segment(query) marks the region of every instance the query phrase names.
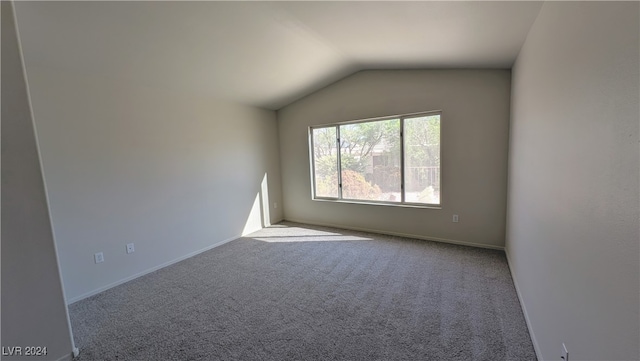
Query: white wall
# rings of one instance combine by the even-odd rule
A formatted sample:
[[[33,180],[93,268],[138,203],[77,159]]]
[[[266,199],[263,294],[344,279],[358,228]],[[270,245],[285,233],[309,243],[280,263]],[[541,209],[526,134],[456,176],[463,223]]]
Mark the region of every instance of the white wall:
[[[52,217],[66,294],[71,302],[134,276],[259,228],[263,223],[276,222],[282,218],[281,207],[273,208],[274,201],[280,203],[280,177],[275,112],[262,110],[210,99],[189,97],[161,90],[130,85],[125,80],[82,76],[72,73],[31,65],[26,58],[28,79],[31,88],[35,120],[41,148],[46,185],[50,196]],[[93,254],[104,251],[105,263],[94,264]],[[262,222],[263,200],[267,198],[269,218]],[[125,244],[135,242],[135,253],[126,255]]]
[[[37,346],[47,346],[47,357],[3,357],[4,360],[18,359],[55,360],[65,357],[70,358],[73,346],[62,287],[37,146],[24,76],[20,49],[15,29],[12,2],[1,1],[2,28],[1,71],[2,76],[1,99],[1,145],[2,178],[1,185],[1,210],[2,214],[1,229],[1,293],[2,343],[3,351],[8,353],[12,347]]]
[[[541,360],[559,360],[562,341],[567,345],[571,360],[639,360],[639,352],[639,148],[639,6],[638,2],[618,3],[573,2],[569,3],[545,2],[513,69],[512,113],[510,154],[507,253]]]
[[[508,134],[510,85],[510,70],[401,70],[397,71],[364,71],[355,74],[278,111],[282,176],[284,193],[285,219],[355,228],[496,247],[504,246],[506,199]],[[315,201],[311,200],[311,191],[308,136],[309,126],[336,122],[431,110],[442,110],[441,140],[442,144],[442,209],[422,209]],[[452,223],[453,213],[460,215],[460,223]]]

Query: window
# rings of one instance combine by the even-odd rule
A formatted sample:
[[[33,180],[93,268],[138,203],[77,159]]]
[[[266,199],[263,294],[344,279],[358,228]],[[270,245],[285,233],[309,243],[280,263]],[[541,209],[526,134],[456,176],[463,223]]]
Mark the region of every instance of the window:
[[[390,204],[399,204],[436,206],[440,205],[440,125],[441,112],[431,112],[378,119],[358,121],[310,128],[313,198],[317,199]]]

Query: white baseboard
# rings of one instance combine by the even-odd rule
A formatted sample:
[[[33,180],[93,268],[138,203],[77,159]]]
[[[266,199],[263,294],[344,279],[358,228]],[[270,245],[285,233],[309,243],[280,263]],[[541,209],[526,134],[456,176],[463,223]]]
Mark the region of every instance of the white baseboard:
[[[513,270],[509,256],[508,250],[505,247],[505,252],[509,269],[511,274],[511,277],[514,283],[519,302],[520,303],[525,320],[534,348],[536,354],[536,358],[540,361],[541,360],[541,351],[532,328],[530,320],[519,286]]]
[[[55,360],[58,361],[72,361],[74,356],[73,357],[73,352],[71,352]]]
[[[241,235],[238,235],[219,242],[215,243],[204,248],[190,253],[188,254],[145,270],[112,283],[75,297],[68,300],[68,305],[102,292],[114,287],[150,273],[181,261],[192,257],[241,237]]]
[[[290,218],[285,218],[285,221],[321,226],[346,229],[350,230],[366,232],[380,234],[410,238],[432,241],[453,244],[473,247],[491,249],[504,251],[504,247],[470,242],[435,237],[419,235],[404,233],[380,230],[365,228],[355,227],[318,222],[302,220]]]
[[[56,360],[57,361],[71,361],[80,354],[78,348],[74,347],[71,353],[64,355]]]

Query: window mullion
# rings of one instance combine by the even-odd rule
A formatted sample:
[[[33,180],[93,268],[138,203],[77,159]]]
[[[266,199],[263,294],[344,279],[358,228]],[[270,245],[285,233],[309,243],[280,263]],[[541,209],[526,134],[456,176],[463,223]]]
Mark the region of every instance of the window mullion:
[[[336,125],[336,133],[337,155],[337,166],[338,194],[338,199],[342,199],[342,181],[341,160],[341,148],[340,127]]]
[[[400,178],[401,186],[400,184],[401,194],[401,203],[405,203],[405,166],[404,135],[404,117],[401,117],[400,120]]]
[[[314,199],[317,197],[317,193],[316,188],[317,190],[316,177],[316,172],[315,157],[316,159],[315,150],[315,143],[314,139],[313,128],[309,129],[310,152],[311,165],[310,167],[311,171],[312,187],[312,195]]]

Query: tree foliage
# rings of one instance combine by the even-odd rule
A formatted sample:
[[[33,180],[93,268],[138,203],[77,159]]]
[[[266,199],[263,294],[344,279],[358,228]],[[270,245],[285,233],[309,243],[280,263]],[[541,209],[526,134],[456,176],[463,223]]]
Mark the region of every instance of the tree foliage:
[[[342,180],[343,198],[350,199],[362,199],[375,200],[379,199],[382,192],[378,185],[373,185],[364,178],[361,174],[351,170],[342,170]]]
[[[436,166],[440,164],[440,120],[439,116],[429,116],[425,117],[405,119],[405,142],[407,161],[411,164],[419,164],[423,166]]]
[[[373,200],[378,199],[382,193],[380,187],[373,185],[364,178],[361,174],[351,170],[343,170],[342,173],[343,198],[350,199],[368,199]],[[319,178],[316,181],[316,192],[318,196],[336,197],[338,193],[338,184],[337,173]]]
[[[393,140],[399,139],[399,119],[394,119],[390,120],[360,123],[344,125],[340,127],[340,140],[342,164],[342,169],[349,169],[359,172],[363,172],[366,167],[365,162],[379,144],[386,144],[385,152],[399,152],[399,143]]]

